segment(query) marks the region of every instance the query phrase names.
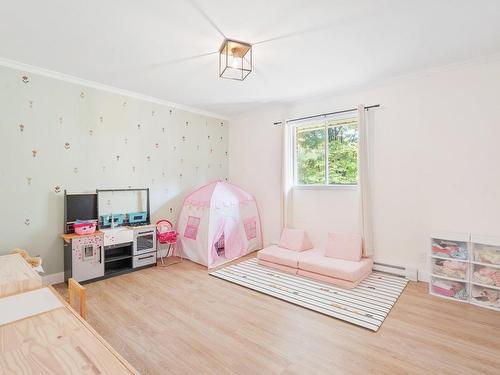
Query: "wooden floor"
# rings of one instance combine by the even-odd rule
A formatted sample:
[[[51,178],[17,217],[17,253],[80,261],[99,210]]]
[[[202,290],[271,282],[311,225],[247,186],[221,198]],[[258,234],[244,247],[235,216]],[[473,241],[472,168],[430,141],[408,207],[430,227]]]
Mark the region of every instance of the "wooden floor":
[[[375,333],[210,276],[205,268],[188,261],[166,268],[156,267],[86,285],[88,292],[88,321],[112,346],[143,374],[432,374],[500,374],[500,313],[466,304],[444,300],[428,295],[427,284],[411,282],[407,287],[379,331]]]

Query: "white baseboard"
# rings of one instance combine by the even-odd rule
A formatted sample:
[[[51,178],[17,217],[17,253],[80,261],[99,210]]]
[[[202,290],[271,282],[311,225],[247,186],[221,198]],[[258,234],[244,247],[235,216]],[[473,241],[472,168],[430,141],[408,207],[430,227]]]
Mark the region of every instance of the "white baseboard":
[[[430,276],[429,272],[426,272],[420,271],[418,275],[418,281],[426,282],[430,282]]]
[[[64,272],[61,272],[57,273],[45,275],[42,276],[42,282],[44,286],[46,286],[63,282],[64,280]]]
[[[416,268],[410,267],[398,266],[375,262],[373,266],[373,270],[384,272],[400,276],[403,276],[413,281],[418,281],[418,271]]]

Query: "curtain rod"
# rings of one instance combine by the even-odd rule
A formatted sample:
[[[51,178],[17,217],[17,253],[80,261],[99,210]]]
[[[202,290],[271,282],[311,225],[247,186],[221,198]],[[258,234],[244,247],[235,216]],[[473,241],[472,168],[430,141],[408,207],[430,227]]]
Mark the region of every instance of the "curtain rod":
[[[289,123],[304,120],[328,116],[332,115],[345,113],[350,112],[357,111],[357,107],[352,109],[344,110],[333,112],[315,115],[298,118],[287,120],[286,123]],[[379,108],[381,104],[375,104],[377,105],[365,106],[364,109],[366,110],[374,108]],[[278,122],[274,122],[273,125],[280,125],[284,122],[280,121]]]

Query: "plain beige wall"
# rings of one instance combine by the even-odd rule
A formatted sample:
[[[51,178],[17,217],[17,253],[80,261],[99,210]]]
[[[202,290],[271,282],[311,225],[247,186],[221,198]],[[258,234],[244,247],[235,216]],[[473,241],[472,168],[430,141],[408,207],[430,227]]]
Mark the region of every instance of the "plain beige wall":
[[[500,113],[497,102],[500,83],[500,62],[496,59],[451,66],[389,81],[369,88],[280,107],[279,111],[268,108],[231,120],[229,149],[239,154],[230,160],[229,178],[236,183],[240,182],[251,192],[257,192],[268,237],[275,241],[279,237],[280,225],[279,202],[281,170],[281,145],[280,130],[271,124],[285,116],[290,118],[356,107],[360,102],[366,105],[381,104],[382,108],[373,111],[372,136],[373,155],[372,184],[376,261],[398,265],[417,267],[424,277],[427,270],[428,237],[432,231],[451,231],[500,236],[500,193],[500,170],[497,165],[500,158]],[[316,245],[322,247],[327,231],[344,230],[358,230],[358,194],[356,190],[301,190],[294,193],[294,226],[307,229]]]
[[[281,120],[282,112],[279,107],[272,107],[259,110],[230,123],[229,130],[229,180],[245,189],[255,196],[261,217],[264,245],[278,241],[281,231],[281,141],[282,133],[280,127],[272,125],[272,121]]]

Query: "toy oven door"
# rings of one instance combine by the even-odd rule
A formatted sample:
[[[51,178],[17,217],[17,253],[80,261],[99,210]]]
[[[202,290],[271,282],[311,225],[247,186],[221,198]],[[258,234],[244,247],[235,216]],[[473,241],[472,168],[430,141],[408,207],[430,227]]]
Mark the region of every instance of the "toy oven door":
[[[72,277],[78,282],[92,279],[104,276],[103,247],[98,243],[94,243],[89,240],[87,241],[83,240],[73,244],[72,259]]]
[[[134,255],[138,255],[156,251],[156,234],[155,229],[147,229],[143,230],[139,230],[135,231],[133,248]]]

